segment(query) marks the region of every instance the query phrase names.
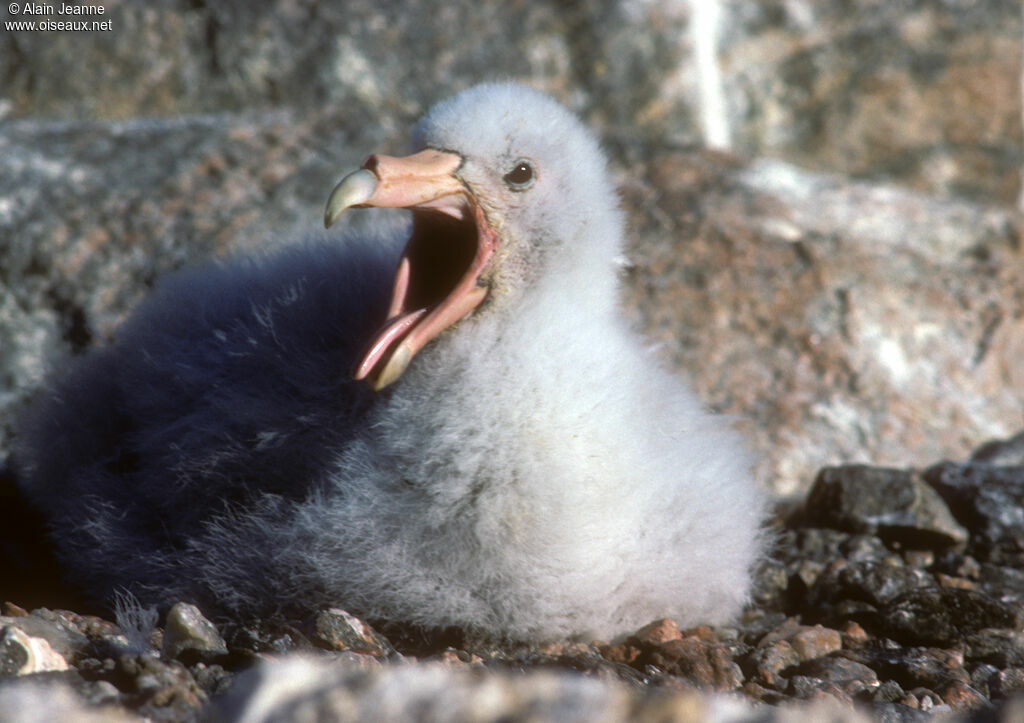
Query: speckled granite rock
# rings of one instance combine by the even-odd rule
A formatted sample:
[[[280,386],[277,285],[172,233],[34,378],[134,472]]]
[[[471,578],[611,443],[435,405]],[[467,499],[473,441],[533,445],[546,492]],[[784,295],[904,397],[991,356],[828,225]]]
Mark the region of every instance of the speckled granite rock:
[[[1011,213],[958,201],[946,201],[887,186],[861,184],[814,174],[772,160],[747,163],[709,155],[667,154],[641,167],[641,180],[624,183],[627,208],[634,209],[633,267],[627,277],[627,299],[641,327],[660,343],[663,357],[693,373],[699,391],[716,407],[750,417],[759,448],[768,452],[762,476],[781,492],[808,487],[817,469],[828,464],[862,462],[877,465],[921,465],[940,457],[962,457],[981,441],[1014,433],[1024,425],[1018,391],[1024,384],[1024,291],[1015,272],[1023,262],[1021,218]]]
[[[754,4],[728,0],[721,62],[729,69],[724,85],[730,107],[748,112],[735,128],[737,147],[753,153],[782,157],[802,165],[864,177],[897,179],[917,189],[972,197],[984,202],[1013,203],[1020,192],[1020,168],[1024,159],[1021,125],[1022,15],[1019,3],[1009,0],[981,3],[915,1],[892,3],[858,0],[841,4],[796,0],[771,0]]]
[[[636,0],[596,3],[453,1],[444,3],[353,0],[337,5],[291,0],[188,2],[103,1],[110,32],[71,33],[7,31],[0,47],[0,116],[125,117],[289,107],[309,112],[325,103],[339,103],[385,118],[399,130],[431,100],[488,76],[527,79],[563,95],[594,124],[608,130],[629,128],[619,146],[640,152],[698,140],[705,135],[728,136],[735,148],[747,154],[779,156],[814,168],[903,181],[919,189],[968,195],[984,202],[1014,203],[1019,194],[1024,148],[1021,127],[1022,12],[1013,0],[972,3],[919,0],[887,4],[869,0],[831,4],[801,0],[692,2]]]

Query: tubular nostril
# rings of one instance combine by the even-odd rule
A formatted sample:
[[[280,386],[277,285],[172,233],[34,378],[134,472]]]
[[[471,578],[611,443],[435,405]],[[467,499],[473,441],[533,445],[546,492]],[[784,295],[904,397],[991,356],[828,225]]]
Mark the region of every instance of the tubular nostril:
[[[380,162],[378,154],[372,154],[365,160],[361,167],[374,173],[378,175],[377,170]]]

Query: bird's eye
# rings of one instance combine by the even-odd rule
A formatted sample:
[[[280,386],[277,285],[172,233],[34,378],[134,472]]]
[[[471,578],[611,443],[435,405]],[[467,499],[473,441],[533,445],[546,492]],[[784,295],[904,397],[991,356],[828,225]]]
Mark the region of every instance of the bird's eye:
[[[521,191],[530,187],[533,183],[535,179],[535,175],[533,167],[528,161],[520,159],[516,161],[511,171],[506,174],[503,178],[507,185],[514,191]]]

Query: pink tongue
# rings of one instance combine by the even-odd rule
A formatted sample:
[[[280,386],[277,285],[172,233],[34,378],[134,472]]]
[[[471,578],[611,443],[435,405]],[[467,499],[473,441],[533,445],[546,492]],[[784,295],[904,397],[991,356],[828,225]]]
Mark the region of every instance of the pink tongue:
[[[365,378],[378,363],[392,344],[405,335],[408,330],[428,311],[425,307],[396,317],[387,323],[376,336],[372,345],[359,364],[354,375],[357,380]]]

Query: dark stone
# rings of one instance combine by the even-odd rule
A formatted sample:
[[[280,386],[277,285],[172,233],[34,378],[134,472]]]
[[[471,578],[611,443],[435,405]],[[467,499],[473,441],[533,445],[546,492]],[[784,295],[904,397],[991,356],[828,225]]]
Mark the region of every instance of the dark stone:
[[[245,655],[260,653],[282,654],[292,652],[312,651],[314,647],[308,638],[294,626],[284,622],[267,620],[250,621],[244,625],[234,627],[229,631],[227,639],[229,652]]]
[[[132,705],[141,715],[163,720],[188,720],[196,718],[200,709],[208,700],[206,693],[198,686],[187,669],[177,661],[163,661],[154,655],[126,655],[118,658],[111,682],[127,695]]]
[[[824,602],[837,603],[842,600],[861,601],[877,607],[910,590],[933,584],[928,576],[919,570],[890,561],[864,560],[828,568],[817,579],[808,597],[807,604],[813,608]]]
[[[1024,561],[1024,466],[992,466],[985,464],[965,464],[945,462],[925,470],[924,477],[946,501],[961,523],[968,527],[972,535],[969,551],[981,561],[1017,565]]]
[[[871,667],[881,679],[892,680],[907,690],[919,687],[925,687],[934,689],[957,682],[964,683],[969,682],[969,675],[962,665],[961,658],[957,653],[942,649],[917,647],[885,649],[876,645],[853,651],[844,650],[833,654],[838,657],[844,657]]]
[[[825,681],[821,679],[803,675],[793,675],[788,682],[787,692],[797,699],[807,699],[819,691],[822,687]]]
[[[983,590],[994,597],[1008,598],[1006,597],[1024,598],[1024,570],[1017,568],[986,563],[980,566],[979,572],[976,576],[979,584]]]
[[[1024,669],[1014,667],[996,672],[989,680],[989,685],[993,699],[1005,698],[1018,693],[1024,689]]]
[[[816,678],[829,682],[840,684],[852,681],[863,681],[871,686],[877,685],[879,681],[878,674],[868,666],[843,656],[834,654],[824,657],[812,659],[800,664],[793,674]]]
[[[985,696],[991,698],[989,683],[990,680],[995,673],[999,672],[999,668],[994,665],[986,663],[982,663],[975,666],[970,672],[970,684]]]
[[[884,702],[895,703],[900,701],[905,697],[906,693],[899,683],[894,680],[885,680],[876,690],[873,696],[873,700],[877,702]]]
[[[1000,629],[983,629],[966,636],[964,644],[964,654],[967,659],[996,665],[1000,668],[1015,667],[1024,667],[1024,633],[1018,630]]]
[[[963,644],[966,637],[985,628],[1015,628],[1020,626],[1021,614],[1018,608],[977,591],[954,588],[925,588],[909,591],[889,601],[881,611],[882,621],[888,635],[901,642],[913,645],[931,645],[947,647]]]
[[[830,527],[850,532],[876,534],[888,543],[899,542],[911,547],[942,548],[965,542],[968,534],[956,521],[943,501],[913,473],[909,471],[860,465],[824,468],[819,473],[805,505],[805,521],[810,525]]]

